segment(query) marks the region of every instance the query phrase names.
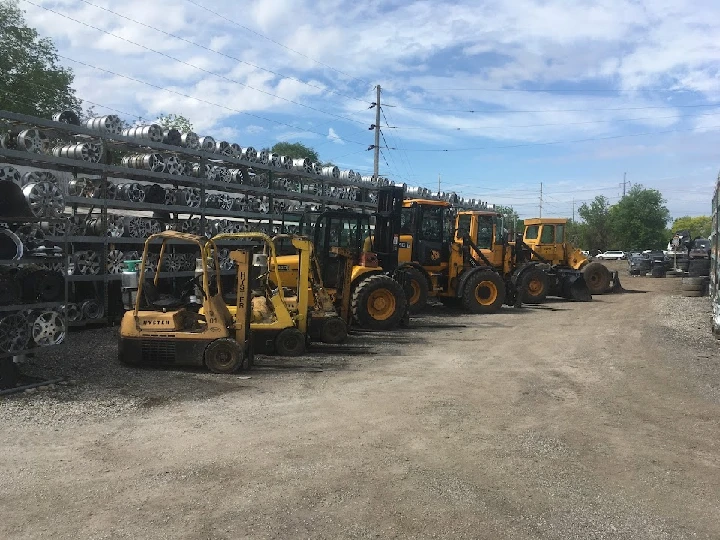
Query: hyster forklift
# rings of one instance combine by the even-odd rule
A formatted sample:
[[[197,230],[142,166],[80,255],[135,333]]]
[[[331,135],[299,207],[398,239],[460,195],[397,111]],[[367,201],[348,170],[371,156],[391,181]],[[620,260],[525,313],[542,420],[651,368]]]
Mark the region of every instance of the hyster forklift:
[[[119,358],[122,362],[133,365],[144,363],[159,364],[203,366],[215,373],[231,373],[243,368],[248,369],[254,363],[250,335],[251,307],[249,282],[251,266],[251,253],[246,250],[235,251],[230,255],[237,266],[235,316],[231,314],[221,296],[220,274],[211,272],[208,266],[209,262],[204,253],[207,247],[207,238],[173,231],[167,231],[150,236],[146,241],[139,271],[130,267],[122,276],[123,301],[127,310],[121,322],[119,344]],[[163,258],[170,243],[196,247],[199,266],[195,275],[177,289],[177,294],[160,294],[159,281]],[[146,279],[150,246],[157,241],[161,242],[158,267],[153,279]],[[216,249],[214,267],[219,268]]]
[[[399,257],[399,264],[406,269],[411,288],[410,305],[413,312],[422,311],[431,295],[447,305],[460,306],[473,313],[495,313],[505,304],[541,303],[548,294],[583,301],[591,299],[581,274],[577,271],[552,267],[533,260],[531,249],[523,243],[521,235],[514,242],[508,241],[501,213],[490,211],[455,211],[450,203],[445,201],[414,199],[403,202]]]
[[[407,322],[407,293],[404,286],[404,273],[398,270],[398,234],[404,187],[389,187],[378,190],[378,209],[373,215],[345,210],[328,210],[317,212],[306,212],[299,218],[298,233],[312,238],[315,255],[319,264],[322,282],[330,295],[337,311],[348,325],[352,324],[375,330],[389,330]],[[286,244],[277,262],[282,285],[291,288],[297,281],[299,258]]]
[[[261,232],[219,234],[211,239],[206,248],[216,248],[220,243],[246,245],[252,243],[255,274],[252,280],[253,292],[253,315],[251,327],[255,353],[276,353],[286,356],[296,356],[304,353],[308,337],[331,344],[343,343],[347,337],[347,326],[335,312],[322,283],[318,278],[312,242],[303,237],[288,237],[298,254],[298,271],[295,275],[297,280],[292,284],[283,282],[283,287],[272,286],[281,282],[276,261],[275,240]],[[228,305],[232,314],[235,306]],[[287,295],[286,289],[293,291]]]
[[[570,270],[582,272],[589,292],[593,295],[622,291],[617,271],[612,272],[600,262],[590,262],[580,250],[576,248],[566,239],[567,219],[557,218],[535,218],[524,220],[524,227],[523,242],[532,251],[532,259],[550,267],[560,269],[566,272]]]

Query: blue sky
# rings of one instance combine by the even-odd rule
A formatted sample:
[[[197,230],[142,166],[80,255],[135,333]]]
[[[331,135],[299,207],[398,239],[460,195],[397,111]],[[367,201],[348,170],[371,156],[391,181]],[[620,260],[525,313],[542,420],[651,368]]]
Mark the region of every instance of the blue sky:
[[[380,173],[399,182],[436,189],[441,176],[441,189],[495,203],[514,206],[523,217],[537,216],[542,182],[544,216],[572,216],[572,209],[602,193],[615,203],[621,194],[624,173],[629,182],[661,190],[674,217],[707,214],[720,163],[720,3],[708,1],[654,0],[611,0],[595,1],[547,0],[420,2],[265,0],[242,2],[227,0],[20,0],[29,23],[56,42],[63,64],[75,70],[77,96],[95,104],[97,112],[152,119],[165,112],[185,115],[194,123],[197,132],[259,148],[281,140],[300,141],[317,149],[323,159],[368,175],[372,169],[372,135],[374,86],[381,84],[384,118]]]

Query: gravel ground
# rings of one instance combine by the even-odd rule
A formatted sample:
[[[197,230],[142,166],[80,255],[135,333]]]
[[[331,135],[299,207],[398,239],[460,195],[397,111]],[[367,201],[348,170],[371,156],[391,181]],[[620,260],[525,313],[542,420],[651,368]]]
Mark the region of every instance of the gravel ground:
[[[678,539],[720,539],[720,424],[718,344],[709,333],[708,299],[678,297],[679,279],[622,278],[627,294],[598,297],[591,303],[551,302],[538,308],[506,309],[494,316],[470,316],[438,308],[412,321],[412,328],[402,332],[353,334],[350,343],[335,353],[326,348],[297,359],[263,358],[261,367],[245,375],[227,377],[189,370],[131,369],[116,363],[115,329],[73,333],[69,346],[50,357],[33,359],[24,367],[29,373],[69,377],[75,383],[0,401],[0,466],[8,472],[0,486],[0,538],[64,538],[297,538]]]

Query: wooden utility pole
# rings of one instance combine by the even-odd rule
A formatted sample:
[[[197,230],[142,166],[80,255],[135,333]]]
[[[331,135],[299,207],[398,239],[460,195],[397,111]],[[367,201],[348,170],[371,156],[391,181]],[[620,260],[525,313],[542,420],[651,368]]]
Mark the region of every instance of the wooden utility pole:
[[[539,206],[539,217],[542,218],[543,198],[543,185],[541,181],[540,185],[540,189]]]
[[[380,126],[381,108],[380,110],[381,89],[380,85],[376,85],[376,112],[375,129],[374,152],[374,177],[379,179],[379,166],[380,144]]]

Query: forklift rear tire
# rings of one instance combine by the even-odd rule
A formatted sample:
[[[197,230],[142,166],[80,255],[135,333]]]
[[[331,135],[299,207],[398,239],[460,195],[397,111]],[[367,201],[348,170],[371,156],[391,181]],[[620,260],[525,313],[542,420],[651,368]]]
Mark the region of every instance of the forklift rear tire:
[[[286,328],[278,334],[275,343],[275,350],[278,355],[292,357],[303,355],[306,347],[306,339],[302,332],[296,328]]]
[[[352,297],[352,308],[353,316],[361,327],[377,330],[389,330],[395,328],[401,323],[407,308],[407,298],[402,286],[388,275],[376,274],[366,278],[356,287]]]
[[[340,344],[346,342],[348,335],[348,329],[344,320],[339,317],[328,317],[323,323],[320,330],[320,338],[321,342],[329,344]]]
[[[522,275],[520,286],[523,293],[522,302],[528,304],[541,304],[545,302],[548,292],[548,276],[541,268],[534,267],[526,270]]]
[[[602,263],[596,262],[592,262],[583,268],[582,272],[591,295],[597,295],[607,293],[611,279],[611,275],[608,269]]]
[[[475,273],[469,277],[463,288],[462,301],[463,307],[472,313],[477,314],[494,313],[500,310],[505,300],[505,284],[501,276],[494,272],[490,271],[481,271]]]
[[[424,275],[416,268],[411,267],[407,267],[403,269],[406,273],[410,286],[410,295],[408,296],[409,310],[412,315],[420,312],[427,306],[428,293],[429,287]]]
[[[207,368],[213,373],[224,374],[234,373],[242,366],[244,358],[243,350],[236,340],[229,338],[221,338],[212,342],[206,347],[204,355],[204,361]]]

